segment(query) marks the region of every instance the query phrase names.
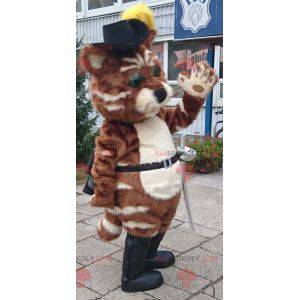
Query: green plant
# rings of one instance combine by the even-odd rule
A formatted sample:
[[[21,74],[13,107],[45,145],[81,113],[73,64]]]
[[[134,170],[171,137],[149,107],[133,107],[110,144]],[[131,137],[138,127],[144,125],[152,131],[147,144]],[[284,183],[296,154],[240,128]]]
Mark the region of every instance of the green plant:
[[[191,166],[197,171],[201,173],[207,173],[219,170],[222,166],[223,158],[223,141],[221,138],[204,137],[193,140],[195,141],[187,146],[195,150],[197,154],[195,159],[187,164]]]
[[[96,123],[97,116],[94,113],[92,105],[90,101],[86,96],[86,86],[85,88],[86,77],[85,73],[81,71],[78,64],[79,52],[82,45],[82,39],[76,41],[76,55],[77,59],[76,82],[76,162],[78,163],[82,162],[83,164],[87,162],[94,148],[94,142],[96,134],[94,130]]]

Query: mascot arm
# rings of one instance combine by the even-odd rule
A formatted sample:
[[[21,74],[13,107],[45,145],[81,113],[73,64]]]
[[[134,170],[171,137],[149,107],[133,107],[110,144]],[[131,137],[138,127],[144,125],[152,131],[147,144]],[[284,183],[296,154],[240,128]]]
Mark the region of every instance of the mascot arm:
[[[183,97],[175,107],[176,108],[169,108],[163,107],[160,111],[160,115],[166,122],[170,129],[171,133],[176,132],[190,125],[196,118],[207,96],[212,90],[214,86],[217,82],[218,78],[213,69],[206,62],[202,62],[195,65],[192,70],[190,74],[185,75],[180,73],[178,79],[178,83],[184,91]]]
[[[95,185],[94,190],[94,194],[91,201],[91,206],[104,207],[112,207],[116,205],[115,195],[116,183],[116,179],[115,168],[120,158],[124,156],[127,152],[126,141],[119,135],[119,131],[116,125],[111,123],[107,123],[102,126],[100,131],[100,135],[96,139],[96,146],[93,165],[92,169],[92,173]]]
[[[204,102],[204,98],[197,98],[190,95],[185,92],[183,97],[176,106],[172,108],[170,107],[162,107],[160,110],[160,117],[165,120],[169,128],[171,133],[174,133],[180,130],[189,126],[193,122],[197,115],[200,109]]]

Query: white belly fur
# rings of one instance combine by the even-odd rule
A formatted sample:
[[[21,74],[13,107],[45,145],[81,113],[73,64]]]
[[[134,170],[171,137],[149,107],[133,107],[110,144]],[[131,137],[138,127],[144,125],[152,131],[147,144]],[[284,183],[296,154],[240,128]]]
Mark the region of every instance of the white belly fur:
[[[164,121],[158,117],[154,116],[145,120],[141,123],[133,124],[136,129],[140,144],[140,162],[141,164],[161,161],[174,155],[175,153],[175,148],[169,129]],[[178,160],[172,167],[140,172],[140,179],[145,192],[154,198],[161,200],[167,200],[174,196],[181,191],[181,180],[180,163]]]

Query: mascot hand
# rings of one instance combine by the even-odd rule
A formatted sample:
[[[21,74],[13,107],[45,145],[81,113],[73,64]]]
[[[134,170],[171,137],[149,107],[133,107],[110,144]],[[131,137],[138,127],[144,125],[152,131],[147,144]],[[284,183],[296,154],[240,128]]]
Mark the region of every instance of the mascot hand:
[[[214,69],[210,67],[208,63],[204,62],[201,62],[194,65],[190,75],[183,75],[181,72],[178,77],[178,83],[186,93],[190,94],[189,95],[205,99],[212,90],[214,86],[218,81],[218,77],[215,73]]]

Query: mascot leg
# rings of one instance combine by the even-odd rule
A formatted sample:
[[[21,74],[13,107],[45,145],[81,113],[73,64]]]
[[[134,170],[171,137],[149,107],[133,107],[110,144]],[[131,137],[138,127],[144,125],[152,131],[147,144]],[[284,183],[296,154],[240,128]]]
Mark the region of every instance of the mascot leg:
[[[104,209],[104,213],[97,226],[97,231],[100,238],[105,241],[109,241],[113,240],[117,238],[121,235],[122,231],[122,223],[118,216],[111,213],[106,209]]]
[[[148,271],[144,271],[144,266],[149,247],[151,242],[151,238],[143,237],[137,237],[132,235],[128,233],[125,241],[125,245],[123,258],[122,277],[122,282],[121,287],[123,291],[128,292],[134,292],[150,290],[155,289],[159,287],[163,284],[163,278],[160,272],[152,270]]]

